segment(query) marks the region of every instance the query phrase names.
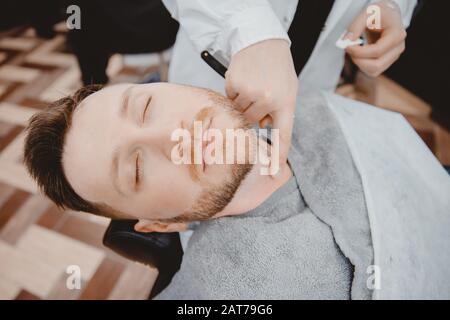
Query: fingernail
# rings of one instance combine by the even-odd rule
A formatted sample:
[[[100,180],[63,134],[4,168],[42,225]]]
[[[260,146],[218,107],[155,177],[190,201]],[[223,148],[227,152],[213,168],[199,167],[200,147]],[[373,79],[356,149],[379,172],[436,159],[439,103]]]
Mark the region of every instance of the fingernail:
[[[347,32],[347,33],[344,38],[344,40],[349,39],[349,40],[353,40],[354,34],[353,32]]]

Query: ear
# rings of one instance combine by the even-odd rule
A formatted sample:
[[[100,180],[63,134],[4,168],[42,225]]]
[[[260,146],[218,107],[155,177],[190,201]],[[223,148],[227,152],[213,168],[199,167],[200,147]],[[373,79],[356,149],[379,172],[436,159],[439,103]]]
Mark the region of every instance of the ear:
[[[134,227],[135,231],[140,232],[146,233],[153,232],[178,232],[187,230],[187,224],[185,223],[166,223],[154,221],[146,220],[139,220]]]

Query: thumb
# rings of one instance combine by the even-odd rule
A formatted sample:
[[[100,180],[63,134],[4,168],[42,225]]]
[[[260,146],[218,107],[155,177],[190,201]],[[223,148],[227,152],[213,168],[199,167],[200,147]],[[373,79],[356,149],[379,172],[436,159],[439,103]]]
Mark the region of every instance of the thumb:
[[[263,119],[259,121],[259,126],[260,128],[264,128],[268,126],[270,124],[272,124],[272,119],[270,115],[266,115]]]
[[[238,93],[235,89],[233,84],[230,71],[227,71],[225,74],[225,90],[226,94],[229,99],[234,100],[238,94]]]
[[[349,27],[347,31],[348,31],[345,37],[343,38],[348,39],[354,41],[361,37],[366,29],[367,19],[367,17],[366,10],[363,10],[357,17]]]
[[[270,135],[274,138],[272,141],[272,147],[274,148],[275,154],[271,153],[275,157],[277,157],[276,151],[279,151],[278,159],[272,159],[272,161],[279,160],[279,165],[282,166],[286,163],[291,144],[293,125],[293,114],[287,110],[282,110],[275,112],[272,116],[272,121],[273,129],[277,129],[279,139],[275,139],[277,135]]]

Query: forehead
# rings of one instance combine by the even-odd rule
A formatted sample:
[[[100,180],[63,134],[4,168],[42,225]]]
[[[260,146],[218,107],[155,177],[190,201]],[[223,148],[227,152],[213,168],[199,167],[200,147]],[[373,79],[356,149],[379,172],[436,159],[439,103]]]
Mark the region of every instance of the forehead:
[[[62,161],[65,174],[69,182],[77,193],[82,197],[89,201],[95,201],[104,195],[97,193],[101,190],[107,190],[108,174],[108,162],[110,158],[110,151],[114,142],[114,128],[120,125],[118,118],[118,110],[122,102],[122,95],[131,85],[118,85],[106,88],[95,93],[84,99],[75,111],[72,117],[71,125],[66,134]]]
[[[113,109],[113,105],[120,103],[117,99],[124,94],[124,92],[132,88],[134,84],[120,84],[104,88],[90,95],[84,99],[74,111],[72,119],[75,119],[81,115],[91,112],[97,109],[102,109],[106,112],[106,108]]]

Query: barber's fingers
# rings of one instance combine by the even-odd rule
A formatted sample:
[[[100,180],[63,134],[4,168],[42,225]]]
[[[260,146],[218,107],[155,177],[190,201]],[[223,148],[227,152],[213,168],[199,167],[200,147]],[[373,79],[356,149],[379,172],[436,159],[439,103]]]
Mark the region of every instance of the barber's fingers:
[[[378,76],[391,66],[399,57],[405,49],[405,45],[406,44],[402,43],[397,46],[378,59],[354,59],[354,62],[363,72],[372,77]]]
[[[265,117],[268,113],[269,107],[264,101],[260,100],[258,100],[250,105],[245,111],[244,114],[245,118],[251,123],[257,123]]]
[[[352,23],[347,30],[347,34],[345,38],[354,41],[360,38],[365,31],[366,30],[367,22],[367,15],[364,9],[356,18]]]
[[[225,74],[225,90],[226,94],[229,99],[233,100],[237,97],[238,93],[231,78],[231,74],[227,71]]]
[[[254,102],[252,97],[255,95],[250,94],[248,88],[241,85],[233,80],[227,71],[225,74],[226,79],[225,88],[226,93],[228,98],[234,101],[234,105],[237,110],[241,112],[245,112],[252,104]]]
[[[237,110],[244,112],[252,106],[254,102],[250,97],[250,96],[244,93],[241,93],[237,95],[234,100]]]
[[[293,113],[286,109],[281,109],[271,114],[272,122],[272,129],[278,129],[279,135],[279,151],[280,165],[283,166],[287,159],[291,144],[292,135],[294,119]]]
[[[363,46],[352,46],[347,48],[346,51],[353,59],[361,59],[380,58],[391,50],[398,46],[399,44],[404,43],[407,34],[405,30],[399,30],[394,28],[392,29],[388,29],[384,31],[378,41],[372,44],[368,44]]]

